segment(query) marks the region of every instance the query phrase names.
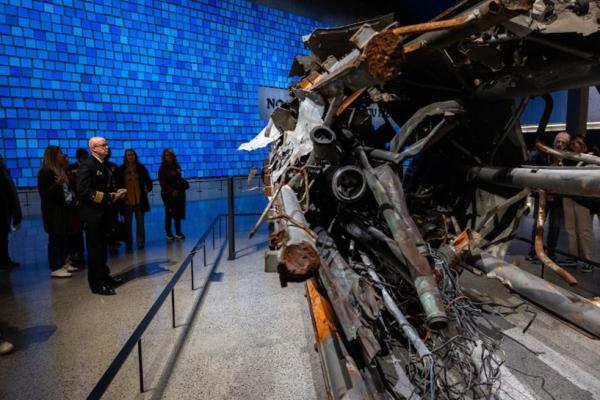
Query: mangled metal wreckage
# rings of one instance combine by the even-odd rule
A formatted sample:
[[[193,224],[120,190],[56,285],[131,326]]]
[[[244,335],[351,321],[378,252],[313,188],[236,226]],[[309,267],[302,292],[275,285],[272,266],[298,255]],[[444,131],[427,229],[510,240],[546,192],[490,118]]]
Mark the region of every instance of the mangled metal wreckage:
[[[587,300],[551,284],[503,260],[508,242],[514,237],[519,221],[527,209],[525,199],[532,190],[539,193],[538,235],[536,249],[542,261],[572,285],[577,281],[545,255],[539,232],[544,223],[545,193],[600,197],[600,167],[577,168],[527,167],[527,150],[537,143],[539,151],[553,152],[540,142],[553,107],[549,91],[596,85],[600,82],[599,3],[591,1],[560,1],[496,0],[481,2],[462,2],[428,23],[401,27],[389,16],[334,29],[317,29],[303,40],[313,54],[295,58],[290,75],[303,77],[290,87],[291,100],[274,111],[265,129],[245,149],[271,144],[263,175],[269,203],[253,231],[266,219],[274,222],[266,262],[277,264],[282,282],[308,280],[307,288],[330,394],[335,398],[492,398],[502,391],[502,358],[481,304],[476,304],[463,294],[457,280],[463,268],[500,280],[514,291],[594,335],[600,336],[600,309]],[[528,100],[538,95],[544,98],[546,106],[536,133],[522,134],[519,121]],[[375,104],[381,112],[381,126],[374,127],[370,109]],[[565,158],[581,157],[562,151],[553,155]],[[600,165],[596,157],[586,156],[588,165]]]

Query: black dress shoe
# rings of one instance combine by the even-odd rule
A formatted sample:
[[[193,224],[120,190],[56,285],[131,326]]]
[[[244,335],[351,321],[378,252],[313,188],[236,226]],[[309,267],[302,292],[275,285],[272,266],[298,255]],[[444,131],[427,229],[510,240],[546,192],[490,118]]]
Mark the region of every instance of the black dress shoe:
[[[121,278],[109,276],[106,280],[106,284],[114,287],[123,284],[123,279]]]
[[[105,284],[102,284],[92,287],[92,293],[100,295],[116,295],[115,291],[112,287]]]

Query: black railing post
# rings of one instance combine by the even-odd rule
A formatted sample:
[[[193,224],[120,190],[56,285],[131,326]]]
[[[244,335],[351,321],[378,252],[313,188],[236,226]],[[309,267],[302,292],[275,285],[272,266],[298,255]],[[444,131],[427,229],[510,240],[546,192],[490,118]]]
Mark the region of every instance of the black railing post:
[[[191,279],[191,289],[192,291],[195,290],[194,283],[194,257],[193,255],[190,261]],[[193,250],[194,253],[193,253],[195,256],[195,251],[197,250]]]
[[[143,369],[142,348],[141,342],[141,338],[140,338],[137,343],[138,351],[138,363],[140,390],[141,393],[144,393],[144,386]]]
[[[203,246],[203,257],[204,267],[208,266],[207,265],[206,254],[206,244],[204,241]]]
[[[212,245],[214,251],[215,248],[215,229],[213,224],[212,231]]]
[[[235,260],[235,243],[234,210],[234,182],[233,177],[228,177],[228,183],[227,187],[228,191],[227,200],[228,209],[227,226],[228,248],[229,249],[228,256],[228,260]]]
[[[172,327],[176,329],[176,325],[175,320],[176,322],[175,305],[174,288],[173,288],[171,292],[172,304]]]

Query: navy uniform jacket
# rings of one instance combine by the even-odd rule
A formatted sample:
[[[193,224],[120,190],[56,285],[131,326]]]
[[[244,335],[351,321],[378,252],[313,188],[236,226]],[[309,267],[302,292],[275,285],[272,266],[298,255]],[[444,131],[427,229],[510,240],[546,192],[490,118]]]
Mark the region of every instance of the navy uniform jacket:
[[[112,179],[111,172],[107,169],[105,165],[92,156],[90,156],[82,162],[77,170],[77,183],[76,188],[79,201],[79,214],[81,219],[86,222],[100,222],[104,220],[111,203],[110,193],[112,188]]]

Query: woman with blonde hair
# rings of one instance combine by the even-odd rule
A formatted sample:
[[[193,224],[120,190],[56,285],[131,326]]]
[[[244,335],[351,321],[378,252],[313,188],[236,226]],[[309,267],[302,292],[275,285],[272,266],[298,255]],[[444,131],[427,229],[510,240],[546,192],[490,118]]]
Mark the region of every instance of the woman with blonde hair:
[[[74,204],[76,200],[75,195],[68,183],[68,179],[65,172],[66,166],[66,159],[59,146],[51,145],[45,149],[43,161],[38,174],[38,189],[41,200],[41,207],[44,229],[48,235],[48,259],[52,278],[67,278],[72,276],[72,272],[78,269],[66,263],[67,253],[67,241],[69,230],[69,207]]]
[[[189,185],[182,176],[180,166],[172,149],[168,148],[162,152],[162,162],[159,169],[158,175],[161,188],[161,197],[165,206],[165,228],[167,240],[171,241],[175,239],[181,240],[185,239],[185,235],[181,232],[181,220],[185,219],[185,190],[189,189]],[[175,229],[175,236],[173,236],[171,225],[171,221],[174,221]]]

